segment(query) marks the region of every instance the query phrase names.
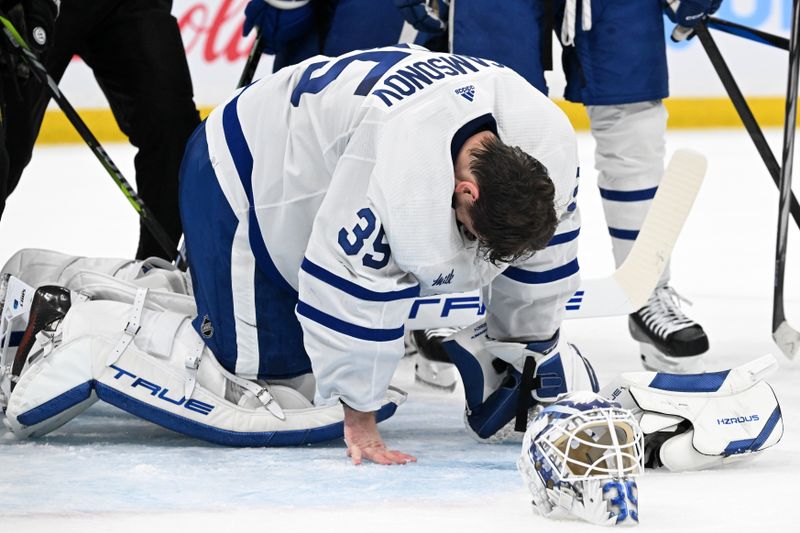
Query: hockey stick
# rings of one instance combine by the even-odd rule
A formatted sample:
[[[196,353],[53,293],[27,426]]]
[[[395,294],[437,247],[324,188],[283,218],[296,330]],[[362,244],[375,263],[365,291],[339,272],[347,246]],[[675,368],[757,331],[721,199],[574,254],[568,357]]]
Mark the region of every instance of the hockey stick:
[[[584,318],[623,315],[632,313],[644,306],[657,285],[703,181],[707,166],[706,158],[697,152],[681,148],[674,153],[668,165],[634,245],[622,265],[608,278],[585,280],[568,304],[565,318]]]
[[[11,22],[4,16],[0,15],[0,22],[3,26],[3,32],[8,40],[39,81],[46,86],[51,95],[76,130],[92,151],[144,222],[145,226],[152,234],[161,247],[168,255],[173,257],[180,255],[174,243],[146,205],[133,189],[109,156],[69,102],[60,91],[57,84],[52,78],[37,57],[17,31]]]
[[[754,116],[713,38],[710,34],[705,24],[701,22],[696,25],[694,29],[703,47],[745,127],[775,184],[779,187],[781,168]],[[790,212],[796,224],[800,227],[800,206],[794,194],[790,192]]]
[[[706,23],[708,27],[740,37],[788,51],[790,44],[789,39],[736,23],[714,17],[708,17]]]
[[[261,32],[259,31],[249,54],[237,85],[237,89],[243,87],[251,83],[263,52],[263,48],[264,44]]]
[[[704,178],[707,165],[706,160],[702,155],[692,150],[682,149],[676,151],[669,163],[635,243],[623,264],[610,277],[583,280],[580,288],[566,305],[565,319],[614,316],[630,314],[643,307],[657,285]],[[483,316],[486,310],[480,302],[479,292],[446,295],[442,297],[419,297],[412,305],[410,316],[404,325],[409,329],[424,329],[470,325]]]
[[[790,359],[794,358],[800,348],[800,333],[786,321],[783,297],[789,218],[789,198],[791,191],[794,145],[797,114],[798,80],[800,73],[800,50],[798,50],[800,34],[800,0],[794,0],[789,53],[789,68],[787,89],[782,161],[779,183],[779,212],[776,247],[772,331],[774,341],[785,355]]]

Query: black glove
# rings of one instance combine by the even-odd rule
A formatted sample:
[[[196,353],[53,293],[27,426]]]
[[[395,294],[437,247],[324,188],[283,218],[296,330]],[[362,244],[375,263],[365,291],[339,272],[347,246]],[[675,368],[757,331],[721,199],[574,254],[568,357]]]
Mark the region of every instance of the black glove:
[[[20,0],[20,4],[23,10],[25,27],[21,28],[17,28],[24,39],[33,50],[38,53],[44,52],[52,43],[55,21],[58,15],[60,6],[60,0]]]

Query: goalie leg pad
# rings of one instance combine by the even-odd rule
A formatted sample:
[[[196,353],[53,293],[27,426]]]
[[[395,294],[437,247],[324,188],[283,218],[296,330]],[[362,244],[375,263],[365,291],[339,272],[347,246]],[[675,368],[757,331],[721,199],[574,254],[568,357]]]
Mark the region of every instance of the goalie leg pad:
[[[59,330],[61,343],[34,361],[22,376],[10,398],[6,414],[9,427],[18,436],[39,436],[58,427],[87,407],[96,397],[135,415],[181,433],[215,443],[236,446],[282,446],[303,444],[339,438],[343,435],[343,412],[341,406],[316,407],[300,393],[284,385],[256,384],[231,375],[221,367],[192,327],[188,316],[166,310],[155,310],[145,307],[141,311],[141,327],[120,353],[113,357],[126,337],[125,325],[131,321],[132,304],[113,301],[89,301],[74,305],[67,314]],[[388,418],[405,398],[404,393],[392,388],[377,415],[379,421]]]
[[[695,470],[722,465],[759,452],[776,444],[783,436],[783,424],[780,406],[773,390],[761,377],[776,366],[773,356],[765,356],[742,366],[719,372],[689,375],[642,372],[623,374],[603,390],[603,395],[617,401],[634,412],[644,433],[648,466],[664,466],[673,471]]]
[[[503,342],[488,339],[485,321],[481,321],[450,336],[442,344],[461,375],[466,394],[466,417],[468,429],[480,440],[490,439],[507,426],[513,420],[518,409],[520,391],[523,387],[524,363],[529,356],[536,362],[532,377],[533,387],[529,408],[536,402],[548,403],[554,401],[560,394],[581,390],[598,391],[597,379],[591,364],[571,345],[560,339],[558,335],[548,341],[527,343]]]
[[[107,275],[138,286],[183,294],[190,294],[187,275],[165,260],[157,257],[140,260],[72,256],[54,251],[38,249],[22,249],[12,256],[3,267],[2,274],[11,274],[35,288],[48,284],[63,286],[79,292],[83,288],[76,285],[73,277],[82,272],[88,272]]]

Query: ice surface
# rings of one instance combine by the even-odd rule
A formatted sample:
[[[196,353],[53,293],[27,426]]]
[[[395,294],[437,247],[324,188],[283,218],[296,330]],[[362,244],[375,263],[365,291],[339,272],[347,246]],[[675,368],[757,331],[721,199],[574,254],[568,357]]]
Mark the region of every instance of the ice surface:
[[[417,455],[419,463],[402,467],[350,466],[341,442],[296,449],[227,449],[186,438],[99,404],[48,437],[34,441],[17,442],[5,429],[0,429],[0,531],[136,531],[140,530],[223,531],[416,531],[598,531],[596,527],[572,521],[551,522],[533,515],[515,465],[518,445],[479,445],[463,432],[461,389],[450,394],[428,391],[412,383],[411,365],[406,360],[397,373],[397,384],[410,392],[409,400],[381,430],[392,447]],[[798,496],[796,479],[800,476],[800,363],[787,363],[771,342],[770,332],[777,193],[747,136],[741,131],[669,132],[668,152],[682,146],[697,149],[709,157],[709,174],[674,254],[673,284],[694,303],[689,313],[701,322],[711,338],[708,368],[724,369],[772,351],[779,359],[782,369],[770,379],[782,404],[786,431],[783,442],[752,461],[706,472],[677,474],[650,472],[640,480],[640,531],[741,531],[778,532],[800,531],[794,510]],[[85,147],[38,148],[20,186],[11,198],[0,226],[0,259],[2,263],[20,247],[44,247],[80,255],[129,256],[135,249],[137,224],[134,213]],[[638,369],[637,345],[628,337],[625,318],[609,318],[566,323],[565,334],[589,355],[603,382],[621,371]],[[580,239],[582,272],[589,277],[606,275],[614,268],[592,167],[593,140],[581,133],[582,182],[580,200],[584,224]],[[798,231],[791,223],[786,301],[789,322],[800,326],[800,288],[797,263]],[[107,149],[131,180],[133,150],[121,144]],[[777,146],[781,132],[770,131],[769,138]]]

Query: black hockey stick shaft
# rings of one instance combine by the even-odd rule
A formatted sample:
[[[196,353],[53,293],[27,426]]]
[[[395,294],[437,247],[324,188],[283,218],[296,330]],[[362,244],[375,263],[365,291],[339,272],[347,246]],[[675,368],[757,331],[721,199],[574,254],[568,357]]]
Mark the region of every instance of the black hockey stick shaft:
[[[704,22],[702,22],[695,25],[694,30],[698,37],[713,66],[724,86],[737,112],[770,174],[775,185],[780,188],[780,180],[781,168],[764,135],[713,38],[710,34]],[[800,205],[791,190],[789,205],[791,214],[796,224],[800,227]]]
[[[790,41],[789,60],[789,69],[786,98],[786,113],[785,117],[781,172],[779,182],[779,214],[777,232],[773,309],[773,333],[777,331],[779,326],[786,321],[783,298],[788,231],[789,201],[791,189],[794,147],[797,113],[798,79],[800,72],[800,54],[798,50],[798,40],[800,29],[800,1],[794,0]]]
[[[237,86],[239,88],[249,85],[252,81],[263,52],[263,39],[260,31],[259,31],[247,59]]]
[[[740,37],[788,51],[790,44],[789,39],[753,28],[736,23],[714,17],[708,17],[707,22],[708,27]]]
[[[14,27],[12,23],[4,16],[0,16],[4,34],[34,75],[47,89],[72,125],[92,151],[144,222],[145,226],[151,233],[164,251],[170,256],[181,255],[175,244],[153,214],[134,190],[91,131],[59,89],[57,84],[49,74],[34,52],[30,50],[27,44]]]

